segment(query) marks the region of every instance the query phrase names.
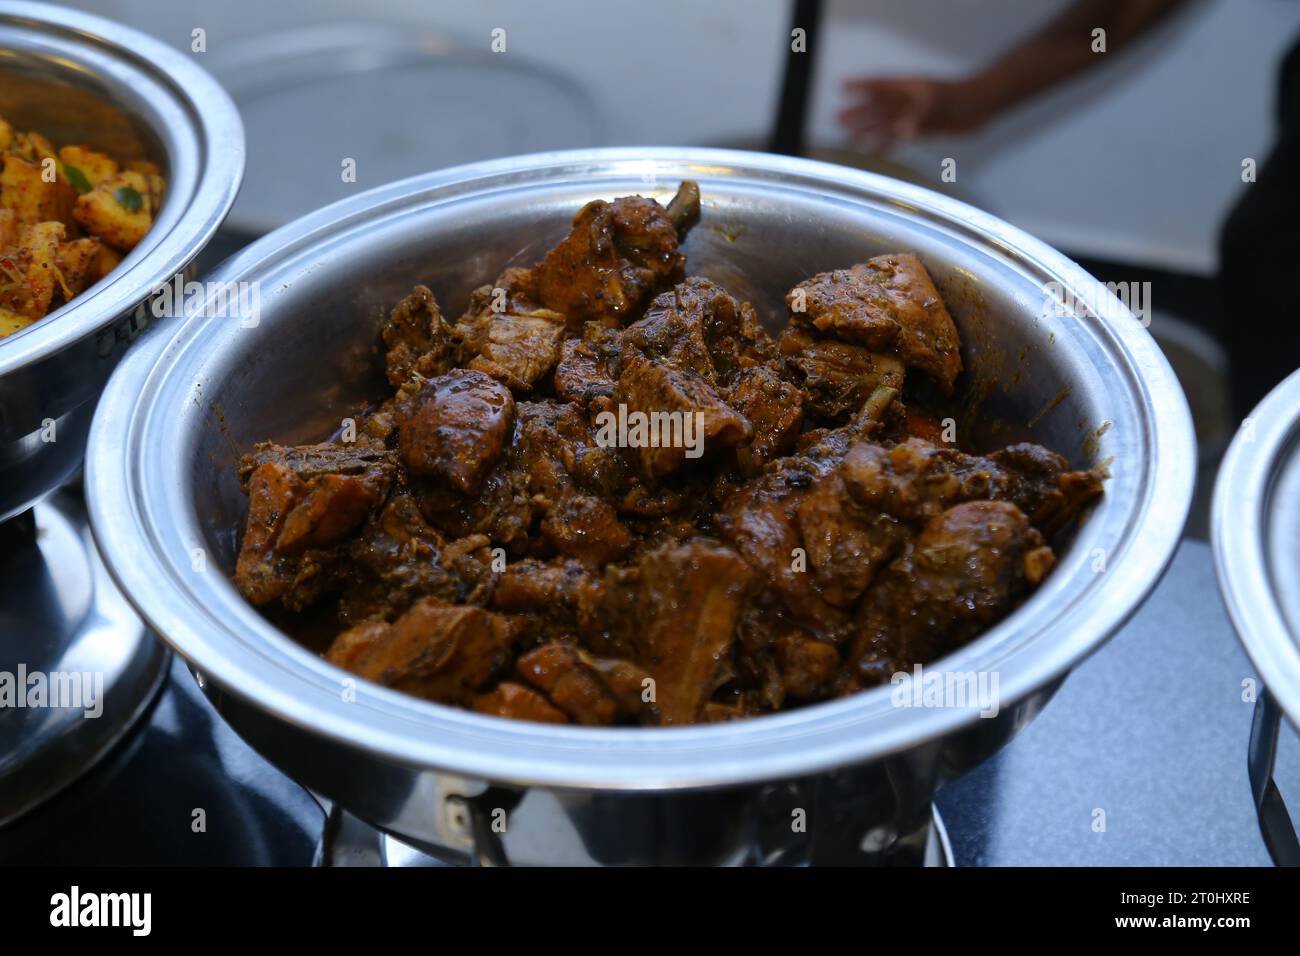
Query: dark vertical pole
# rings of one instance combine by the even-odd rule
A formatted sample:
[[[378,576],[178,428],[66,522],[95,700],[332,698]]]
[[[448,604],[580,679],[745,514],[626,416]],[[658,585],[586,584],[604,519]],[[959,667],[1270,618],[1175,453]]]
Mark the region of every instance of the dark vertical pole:
[[[817,30],[822,10],[822,0],[795,0],[790,30],[801,29],[805,30],[806,52],[796,52],[790,48],[793,39],[788,33],[786,40],[788,50],[780,98],[769,144],[770,152],[788,155],[800,155],[803,150],[808,102],[813,74],[814,57],[817,49]]]

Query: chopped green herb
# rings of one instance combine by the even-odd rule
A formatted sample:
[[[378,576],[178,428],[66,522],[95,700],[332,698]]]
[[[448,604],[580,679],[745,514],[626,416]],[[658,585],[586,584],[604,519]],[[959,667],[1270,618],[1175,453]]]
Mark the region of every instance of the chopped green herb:
[[[89,192],[93,187],[84,173],[79,167],[64,163],[63,168],[65,175],[73,187],[80,195]]]
[[[139,192],[131,186],[122,186],[116,190],[114,194],[118,204],[130,212],[137,212],[143,207],[143,200]]]

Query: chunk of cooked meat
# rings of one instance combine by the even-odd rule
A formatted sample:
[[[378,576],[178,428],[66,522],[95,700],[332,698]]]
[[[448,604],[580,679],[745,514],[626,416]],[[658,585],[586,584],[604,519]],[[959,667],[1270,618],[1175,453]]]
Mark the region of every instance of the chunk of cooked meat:
[[[416,485],[422,511],[431,523],[447,534],[458,537],[476,533],[484,533],[515,555],[527,548],[529,530],[555,504],[576,491],[575,484],[566,467],[564,460],[577,454],[578,431],[585,432],[585,422],[576,408],[551,402],[520,402],[516,406],[516,422],[509,444],[485,478],[477,494],[469,497],[439,484]]]
[[[525,647],[554,642],[573,643],[576,637],[579,648],[602,656],[630,660],[633,656],[629,637],[638,627],[636,611],[638,573],[635,565],[607,565],[602,573],[575,560],[560,558],[530,559],[510,563],[499,577],[489,607],[510,615],[519,625]]]
[[[878,570],[890,561],[911,535],[907,526],[890,515],[861,508],[849,496],[839,469],[813,483],[800,499],[795,509],[796,521],[813,577],[824,600],[837,607],[847,608],[853,605],[871,582]]]
[[[452,367],[453,351],[452,330],[443,318],[432,292],[425,286],[417,285],[391,312],[382,330],[382,338],[388,351],[385,358],[388,381],[395,388],[400,387],[418,371],[420,375],[429,378],[444,374]]]
[[[416,488],[423,514],[440,530],[454,537],[483,532],[515,555],[526,547],[528,533],[553,510],[564,508],[571,496],[587,493],[602,496],[605,502],[615,501],[628,484],[630,473],[617,448],[598,448],[580,407],[550,401],[517,403],[516,424],[510,445],[484,481],[479,493],[471,498],[440,487],[421,485]],[[565,529],[566,517],[560,512],[548,527],[554,536],[552,544],[564,553],[585,554],[596,539],[582,532],[580,524]],[[588,507],[586,520],[595,521],[601,517]],[[617,536],[617,527],[606,524],[604,530]],[[559,540],[567,538],[568,544],[560,547]]]
[[[544,644],[520,656],[515,668],[521,678],[546,694],[549,701],[578,723],[593,726],[607,725],[642,714],[653,715],[646,697],[650,682],[645,671],[625,661],[600,659],[570,644],[556,641]]]
[[[529,529],[534,522],[536,508],[529,499],[525,475],[507,455],[502,461],[489,473],[474,496],[465,496],[440,482],[412,481],[411,492],[418,503],[420,512],[431,525],[447,537],[460,538],[479,534],[488,536],[494,545],[502,547],[512,554],[522,553],[527,550]]]
[[[392,626],[382,621],[371,621],[349,628],[336,636],[325,654],[326,659],[338,666],[354,672],[359,661],[377,644],[389,636]]]
[[[785,633],[774,642],[775,656],[785,692],[791,697],[802,700],[823,699],[832,695],[840,681],[841,653],[836,645],[810,637],[796,630]]]
[[[510,267],[472,294],[465,314],[448,327],[429,289],[419,285],[392,310],[382,332],[390,393],[357,413],[358,439],[302,446],[256,445],[239,465],[250,508],[234,577],[239,589],[282,622],[301,609],[312,641],[333,620],[339,631],[326,656],[352,673],[407,692],[493,716],[585,726],[676,725],[734,720],[827,700],[886,681],[893,672],[950,652],[1012,612],[1050,571],[1055,557],[1047,542],[1100,494],[1103,471],[1072,470],[1066,458],[1033,444],[1018,444],[979,456],[945,443],[944,421],[959,410],[934,396],[950,388],[961,367],[956,332],[927,272],[913,255],[888,256],[811,278],[790,291],[788,324],[774,342],[753,307],[702,276],[683,277],[682,232],[699,214],[699,190],[686,183],[667,209],[638,196],[587,205],[562,243],[532,268]],[[74,241],[52,247],[64,279],[79,283],[95,251]],[[10,209],[0,209],[0,247],[21,228]]]
[[[530,300],[527,279],[514,270],[508,270],[501,280],[504,285],[482,287],[473,294],[469,308],[455,326],[460,365],[483,372],[504,383],[516,392],[527,393],[556,366],[565,333],[565,315],[542,307]]]
[[[820,274],[795,286],[787,296],[787,305],[794,320],[808,323],[818,331],[849,343],[860,344],[875,352],[894,350],[907,366],[916,368],[931,376],[945,394],[952,394],[956,377],[961,372],[960,343],[954,323],[926,268],[914,254],[884,255],[846,269]]]
[[[715,387],[729,387],[743,369],[773,361],[776,347],[759,323],[752,307],[735,299],[714,282],[698,277],[690,277],[655,298],[642,318],[628,327],[622,339],[651,358],[697,374]]]
[[[871,278],[871,272],[864,265],[818,274],[794,286],[786,295],[786,304],[792,321],[807,323],[821,333],[877,351],[889,350],[898,339],[899,323],[888,305],[887,296]]]
[[[510,563],[501,575],[492,598],[494,607],[512,614],[560,614],[575,628],[579,610],[586,596],[597,584],[590,571],[577,561],[550,563],[531,559]]]
[[[372,451],[350,451],[336,455],[317,446],[290,448],[263,444],[241,463],[251,504],[236,564],[235,585],[256,606],[278,601],[290,608],[302,607],[339,582],[335,577],[341,556],[326,552],[344,542],[385,498],[394,475],[389,457]]]
[[[426,383],[415,399],[409,415],[399,426],[399,445],[402,461],[412,475],[439,479],[463,495],[470,495],[477,491],[490,469],[502,454],[514,426],[515,404],[509,388],[481,372],[472,370],[455,370]]]
[[[567,497],[551,508],[542,522],[540,530],[544,538],[559,552],[594,565],[601,565],[621,557],[631,545],[631,536],[612,506],[592,495],[576,494]]]
[[[467,705],[489,680],[508,665],[513,634],[509,619],[474,606],[447,606],[425,597],[392,624],[373,622],[345,631],[336,638],[325,658],[361,677],[435,702]]]
[[[239,476],[242,482],[247,483],[253,472],[264,464],[274,463],[286,466],[300,481],[309,482],[326,475],[352,475],[392,480],[397,457],[389,450],[360,442],[327,442],[316,444],[293,446],[284,446],[271,442],[256,444],[249,454],[242,457],[239,464]]]
[[[381,509],[374,513],[350,544],[349,555],[353,568],[349,584],[340,598],[339,617],[343,624],[353,625],[375,619],[391,621],[422,597],[435,597],[446,603],[474,602],[476,589],[490,583],[482,561],[475,558],[476,549],[486,549],[491,540],[480,534],[449,541],[425,521],[411,493],[400,491],[392,493]]]
[[[854,446],[845,457],[844,474],[849,493],[859,505],[911,521],[925,520],[952,505],[969,500],[1002,500],[1016,504],[1041,531],[1051,536],[1101,493],[1101,475],[1095,471],[1070,471],[1064,457],[1032,444],[1014,445],[986,457],[975,456],[919,438],[910,438],[888,449],[868,442]]]
[[[575,483],[570,471],[588,439],[586,422],[578,411],[569,406],[548,401],[544,402],[522,402],[519,406],[519,422],[512,452],[516,466],[525,474],[527,490],[539,507],[547,508],[575,491]]]
[[[624,357],[621,373],[614,390],[613,401],[631,413],[639,413],[647,424],[647,436],[637,443],[635,450],[641,473],[647,480],[654,481],[672,474],[684,466],[688,459],[697,459],[706,453],[747,444],[754,432],[749,421],[725,403],[711,385],[697,373],[654,362],[637,352],[631,352]]]
[[[273,549],[283,529],[285,519],[303,493],[304,486],[291,469],[281,464],[268,462],[254,470],[248,481],[249,508],[235,573],[235,584],[242,594],[255,605],[262,605],[277,599],[292,582],[292,576]]]
[[[286,516],[274,548],[281,554],[292,555],[310,548],[328,547],[340,542],[364,520],[382,499],[386,487],[355,476],[331,474],[315,479]]]
[[[848,618],[840,609],[830,604],[818,591],[815,578],[808,571],[806,553],[797,520],[797,508],[818,474],[808,461],[798,461],[751,481],[725,499],[716,518],[718,533],[760,573],[767,587],[766,600],[774,603],[785,614],[822,638],[834,641],[842,640],[848,628]]]
[[[539,304],[564,315],[571,331],[577,332],[585,321],[598,321],[608,325],[623,325],[657,288],[681,277],[686,257],[678,251],[679,227],[690,219],[689,201],[672,215],[655,201],[632,195],[612,201],[593,200],[576,214],[569,235],[548,253],[534,271]]]
[[[692,289],[709,304],[702,317],[705,339],[720,384],[734,388],[738,376],[746,370],[762,364],[776,370],[778,365],[776,343],[763,327],[751,305],[739,301],[706,280],[691,277],[678,287]]]
[[[882,352],[873,352],[867,348],[830,339],[819,339],[801,329],[791,326],[779,338],[778,347],[785,364],[807,395],[806,406],[817,414],[832,421],[840,421],[859,410],[877,389],[883,387],[901,391],[904,379],[904,366],[896,356]]]
[[[528,392],[556,366],[564,333],[564,318],[558,313],[543,309],[524,315],[511,314],[499,315],[490,313],[471,323],[461,327],[463,347],[477,353],[466,363],[466,367],[482,371],[500,380],[516,391]]]
[[[756,365],[742,371],[737,382],[727,395],[728,403],[753,426],[753,436],[749,444],[737,448],[738,462],[743,472],[750,475],[757,473],[765,464],[793,451],[804,422],[803,411],[804,393],[799,388],[781,379],[768,366]]]
[[[729,549],[700,542],[656,550],[640,560],[638,604],[644,615],[640,632],[633,637],[637,662],[655,679],[655,699],[664,725],[695,722],[708,698],[728,678],[728,656],[736,637],[736,629],[742,610],[758,584],[758,577],[742,557]]]
[[[612,396],[616,380],[609,373],[606,357],[598,344],[575,338],[563,341],[555,371],[554,384],[556,396],[562,401],[576,403],[585,408],[593,399]]]
[[[1073,520],[1089,504],[1101,495],[1103,474],[1100,469],[1070,470],[1067,460],[1063,456],[1033,443],[1018,443],[991,453],[988,460],[1016,475],[1019,480],[1011,499],[1028,514],[1032,522],[1046,535],[1051,536]]]
[[[542,693],[517,683],[504,681],[492,690],[474,698],[472,706],[475,712],[501,717],[547,723],[569,723],[565,713],[551,704]]]
[[[914,663],[929,661],[963,644],[1007,615],[1050,570],[1055,556],[1020,508],[1003,501],[971,501],[956,505],[932,518],[907,550],[879,575],[860,608],[859,629],[850,650],[859,676],[867,685],[887,682],[893,673],[910,669]]]
[[[666,364],[683,371],[690,371],[712,385],[717,385],[717,376],[704,334],[704,313],[713,302],[704,302],[704,296],[697,294],[700,283],[712,289],[718,288],[704,280],[687,280],[655,298],[650,305],[644,317],[628,326],[623,339],[658,364]],[[720,301],[729,301],[730,297],[718,290]]]

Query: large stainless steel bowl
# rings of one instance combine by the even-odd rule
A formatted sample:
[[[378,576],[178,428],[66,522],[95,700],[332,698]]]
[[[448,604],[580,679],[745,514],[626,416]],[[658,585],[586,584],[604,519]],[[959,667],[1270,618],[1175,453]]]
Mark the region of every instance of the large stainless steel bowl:
[[[1190,415],[1178,384],[1151,337],[1106,289],[1063,256],[997,219],[929,191],[844,167],[744,152],[649,148],[552,153],[466,166],[411,179],[326,208],[270,235],[220,267],[212,281],[260,283],[261,321],[251,329],[232,319],[197,319],[158,328],[125,361],[108,386],[92,432],[87,474],[93,525],[111,570],[146,620],[191,663],[228,720],[261,751],[301,781],[373,824],[445,856],[533,863],[832,859],[906,839],[924,821],[936,786],[991,753],[1037,710],[1067,671],[1123,624],[1157,582],[1180,536],[1192,492],[1195,451]],[[382,391],[376,334],[386,310],[417,281],[429,284],[451,316],[507,263],[530,263],[564,234],[574,211],[591,198],[640,193],[666,198],[684,177],[700,181],[704,217],[686,242],[690,271],[718,280],[778,324],[787,287],[813,273],[889,251],[916,250],[932,271],[963,333],[972,422],[999,416],[1082,464],[1109,463],[1106,494],[1063,552],[1051,577],[1018,612],[939,666],[999,675],[1002,707],[996,718],[981,719],[971,710],[894,707],[889,687],[775,716],[721,725],[656,729],[594,729],[511,722],[433,704],[366,683],[347,693],[348,676],[281,633],[241,598],[228,581],[245,506],[233,468],[240,451],[261,438],[292,442],[323,438],[362,402]],[[1075,306],[1065,318],[1044,305],[1052,282]],[[799,808],[806,813],[807,833],[790,826]]]
[[[1272,390],[1241,425],[1220,467],[1211,507],[1211,531],[1216,570],[1225,606],[1240,640],[1265,685],[1259,689],[1251,735],[1248,768],[1263,838],[1278,865],[1300,866],[1300,840],[1272,776],[1282,714],[1300,729],[1300,370]]]
[[[185,268],[210,239],[233,203],[243,171],[244,144],[242,126],[232,102],[213,80],[188,57],[147,36],[104,19],[65,8],[25,2],[0,2],[0,112],[18,128],[42,131],[58,144],[86,143],[123,158],[146,158],[161,164],[169,183],[166,197],[152,230],[111,275],[44,319],[0,341],[0,521],[23,511],[78,470],[96,398],[120,356],[149,317],[142,305],[154,288]]]

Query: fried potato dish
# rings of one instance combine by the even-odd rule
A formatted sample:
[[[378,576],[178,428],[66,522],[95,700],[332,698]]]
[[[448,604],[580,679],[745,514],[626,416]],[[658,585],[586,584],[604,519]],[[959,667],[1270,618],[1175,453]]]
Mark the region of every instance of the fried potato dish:
[[[108,274],[147,233],[162,202],[165,183],[157,165],[138,159],[124,163],[81,144],[58,148],[38,132],[20,132],[0,116],[0,339],[24,328],[68,302]]]

